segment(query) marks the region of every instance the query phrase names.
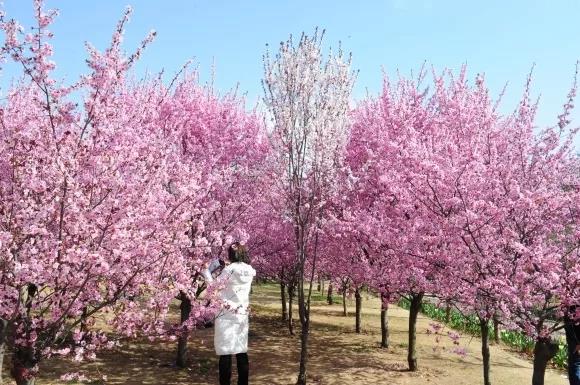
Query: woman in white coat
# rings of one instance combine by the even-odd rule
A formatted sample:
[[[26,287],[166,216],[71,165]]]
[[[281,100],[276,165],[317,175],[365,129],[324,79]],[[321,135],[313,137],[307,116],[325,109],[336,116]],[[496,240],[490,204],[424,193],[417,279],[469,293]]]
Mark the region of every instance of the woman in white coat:
[[[249,365],[247,352],[248,348],[249,313],[249,296],[252,281],[257,272],[247,263],[247,253],[244,246],[237,242],[228,247],[228,257],[229,261],[216,279],[221,286],[220,296],[222,303],[222,308],[215,318],[214,345],[216,353],[219,357],[219,385],[229,385],[231,377],[232,355],[236,355],[236,360],[238,372],[238,385],[248,385]],[[212,267],[216,267],[217,262],[213,262],[203,274],[207,282],[213,281],[212,272]]]

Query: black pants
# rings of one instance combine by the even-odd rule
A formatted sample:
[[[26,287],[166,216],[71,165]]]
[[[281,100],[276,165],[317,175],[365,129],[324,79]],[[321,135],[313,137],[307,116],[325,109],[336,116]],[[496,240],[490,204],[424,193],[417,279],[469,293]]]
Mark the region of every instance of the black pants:
[[[569,381],[571,385],[580,385],[580,352],[576,352],[576,347],[579,343],[575,327],[570,321],[569,323],[565,324],[565,329],[568,348],[568,373]]]
[[[232,360],[232,355],[219,355],[219,381],[220,385],[230,385],[231,376]],[[247,353],[240,353],[236,355],[236,360],[238,376],[238,385],[248,385],[249,367],[249,362]]]

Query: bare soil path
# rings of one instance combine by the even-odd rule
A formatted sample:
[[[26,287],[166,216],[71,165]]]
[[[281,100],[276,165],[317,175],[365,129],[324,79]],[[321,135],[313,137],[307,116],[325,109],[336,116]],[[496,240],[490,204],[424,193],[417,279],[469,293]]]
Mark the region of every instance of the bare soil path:
[[[328,305],[321,301],[314,302],[312,309],[312,333],[308,373],[311,384],[347,384],[351,385],[382,384],[395,384],[474,385],[483,383],[479,340],[470,336],[461,336],[460,346],[467,348],[467,355],[463,357],[449,351],[454,344],[446,337],[436,344],[434,336],[427,333],[431,320],[420,315],[418,322],[418,346],[419,372],[406,372],[406,355],[408,311],[394,306],[389,310],[391,348],[380,349],[380,303],[375,297],[363,299],[363,334],[354,334],[354,318],[351,313],[348,317],[342,317],[342,304]],[[190,343],[190,360],[188,368],[180,370],[172,366],[175,344],[169,343],[151,342],[145,339],[128,343],[113,351],[104,352],[93,362],[75,363],[65,360],[49,360],[42,365],[37,385],[55,385],[64,383],[58,379],[63,373],[81,371],[96,384],[125,384],[186,385],[217,384],[217,359],[213,350],[213,329],[194,331]],[[280,318],[279,288],[275,285],[260,285],[255,287],[252,299],[253,313],[250,330],[250,383],[256,385],[283,385],[294,384],[298,367],[299,338],[290,336]],[[516,353],[499,346],[491,346],[491,379],[494,385],[523,385],[531,383],[531,363]],[[546,376],[546,385],[567,385],[567,380],[561,371],[549,370]],[[349,310],[354,310],[353,304],[349,303]],[[6,357],[5,364],[9,363],[11,357]],[[107,381],[100,380],[104,374]]]

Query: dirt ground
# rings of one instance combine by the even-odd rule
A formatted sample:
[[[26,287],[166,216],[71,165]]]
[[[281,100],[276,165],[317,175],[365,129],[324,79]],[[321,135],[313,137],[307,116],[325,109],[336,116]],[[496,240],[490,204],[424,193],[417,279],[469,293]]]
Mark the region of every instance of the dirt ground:
[[[468,336],[461,337],[459,346],[467,349],[466,357],[448,351],[454,345],[447,336],[437,343],[434,335],[427,332],[432,321],[422,316],[419,317],[417,328],[419,372],[407,372],[406,355],[408,311],[393,306],[389,311],[391,348],[380,349],[380,303],[373,296],[363,299],[363,333],[354,334],[354,318],[351,313],[348,317],[342,317],[342,304],[328,305],[321,301],[313,304],[308,375],[310,384],[348,384],[352,385],[375,384],[399,384],[470,385],[482,383],[482,370],[479,339]],[[63,373],[81,371],[96,384],[171,384],[180,385],[217,384],[217,359],[213,350],[213,329],[194,331],[190,341],[189,366],[185,369],[178,369],[172,366],[175,344],[143,341],[128,343],[113,351],[104,352],[93,362],[76,363],[62,360],[51,360],[43,363],[37,385],[62,384],[59,378]],[[256,286],[252,299],[253,316],[251,320],[249,345],[250,367],[250,383],[256,385],[283,385],[295,383],[298,366],[299,338],[290,336],[280,319],[279,288],[274,285]],[[508,385],[531,384],[531,363],[523,357],[502,347],[491,346],[491,379],[493,385]],[[550,370],[546,374],[546,385],[566,385],[567,380],[562,371]],[[353,311],[353,304],[348,301],[349,310]],[[100,380],[104,374],[107,381]]]

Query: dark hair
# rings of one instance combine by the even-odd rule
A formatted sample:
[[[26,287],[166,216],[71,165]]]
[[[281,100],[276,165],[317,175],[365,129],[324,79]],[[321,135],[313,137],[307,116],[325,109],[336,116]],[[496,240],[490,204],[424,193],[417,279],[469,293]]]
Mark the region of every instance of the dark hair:
[[[229,246],[228,251],[228,256],[229,260],[233,263],[238,262],[243,262],[248,263],[249,261],[246,247],[239,242],[234,242]]]

